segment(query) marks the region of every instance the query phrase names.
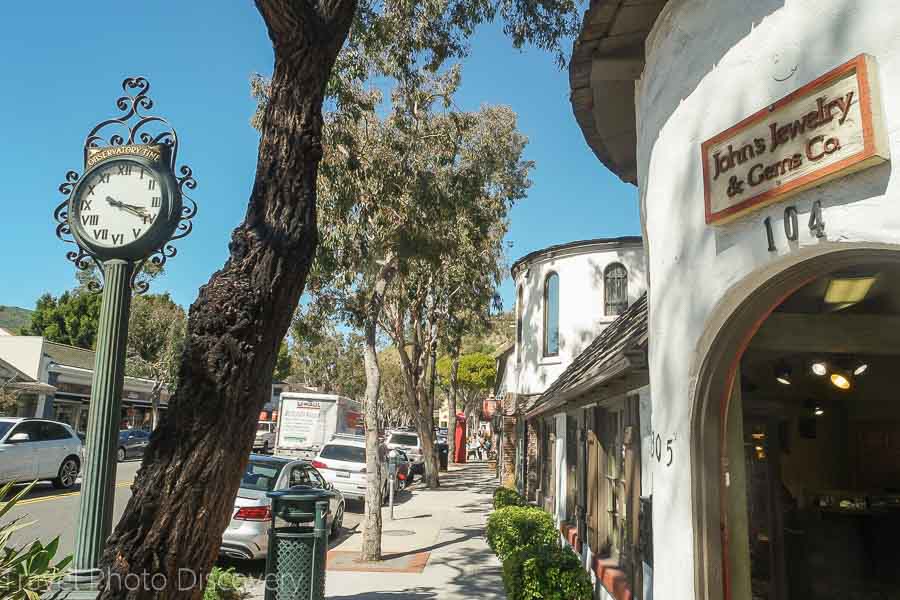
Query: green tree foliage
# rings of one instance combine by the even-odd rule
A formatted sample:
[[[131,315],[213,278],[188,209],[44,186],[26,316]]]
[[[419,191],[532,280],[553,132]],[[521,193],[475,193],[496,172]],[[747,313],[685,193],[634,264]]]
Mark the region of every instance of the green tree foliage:
[[[333,319],[325,319],[317,322],[310,314],[296,316],[292,328],[293,344],[290,351],[291,365],[291,375],[285,380],[316,388],[329,393],[335,393],[355,399],[361,398],[365,390],[365,372],[363,362],[362,337],[355,333],[345,334],[338,330]]]
[[[48,340],[88,349],[93,349],[95,344],[101,303],[101,296],[82,289],[63,292],[58,298],[46,293],[38,299],[31,324],[22,330],[23,335],[43,336]]]
[[[286,338],[280,344],[275,367],[273,374],[273,380],[278,381],[287,381],[291,376],[293,368],[292,363],[291,348]]]
[[[173,386],[176,376],[176,372],[184,341],[187,317],[184,310],[172,300],[168,293],[136,296],[132,299],[126,354],[126,372],[129,376],[146,378],[155,381],[158,385]]]
[[[496,362],[493,356],[480,352],[461,355],[458,360],[457,377],[457,388],[461,402],[459,406],[467,416],[479,408],[481,401],[492,391],[496,378]],[[451,383],[451,370],[453,366],[453,358],[447,354],[437,360],[437,373],[443,389],[449,390]]]
[[[508,506],[492,512],[488,518],[486,529],[486,537],[490,547],[500,559],[504,561],[518,551],[530,546],[549,547],[559,547],[559,533],[555,525],[553,518],[547,511],[534,507]]]

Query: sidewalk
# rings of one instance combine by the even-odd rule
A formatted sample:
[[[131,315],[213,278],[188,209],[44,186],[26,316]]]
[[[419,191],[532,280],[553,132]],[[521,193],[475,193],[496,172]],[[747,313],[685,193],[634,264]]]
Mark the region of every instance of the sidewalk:
[[[329,552],[329,564],[326,576],[326,598],[334,600],[505,600],[499,562],[484,540],[485,520],[491,508],[492,493],[497,485],[491,468],[484,462],[464,465],[452,465],[450,471],[441,474],[441,489],[430,490],[417,484],[411,492],[400,497],[394,508],[395,519],[390,521],[388,508],[384,509],[382,542],[383,562],[374,564],[356,562],[363,538],[359,527]],[[257,585],[251,598],[263,598],[263,589]]]

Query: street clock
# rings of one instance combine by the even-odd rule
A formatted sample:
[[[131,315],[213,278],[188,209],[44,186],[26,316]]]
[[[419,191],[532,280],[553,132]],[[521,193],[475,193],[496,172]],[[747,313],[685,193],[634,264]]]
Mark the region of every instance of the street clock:
[[[128,260],[138,260],[148,255],[170,239],[181,218],[182,203],[176,180],[164,160],[165,148],[161,146],[135,146],[115,149],[142,153],[124,154],[118,152],[98,161],[82,177],[72,194],[68,211],[70,228],[77,243],[96,257],[102,259],[118,258]],[[91,157],[103,156],[103,149]],[[159,156],[159,161],[146,156]]]

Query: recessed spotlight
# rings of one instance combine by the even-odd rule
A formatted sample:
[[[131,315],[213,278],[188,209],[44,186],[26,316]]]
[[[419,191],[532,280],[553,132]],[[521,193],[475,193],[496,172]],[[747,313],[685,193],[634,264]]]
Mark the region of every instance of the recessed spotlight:
[[[812,363],[811,369],[814,374],[818,376],[823,376],[827,374],[827,365],[822,361],[817,361]]]
[[[824,415],[824,409],[821,409],[823,408],[817,406],[814,411],[814,413],[816,416],[820,416]]]
[[[854,369],[853,374],[856,375],[860,375],[864,373],[868,368],[868,364],[866,363],[861,363]]]
[[[846,390],[850,389],[851,385],[850,379],[840,373],[831,373],[830,379],[833,385],[838,388],[842,390]]]

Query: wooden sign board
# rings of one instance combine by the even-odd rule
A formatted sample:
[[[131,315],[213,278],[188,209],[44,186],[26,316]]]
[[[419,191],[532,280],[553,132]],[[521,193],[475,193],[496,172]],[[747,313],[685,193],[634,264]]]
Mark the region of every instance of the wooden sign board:
[[[706,224],[722,224],[785,198],[790,195],[888,160],[889,150],[878,91],[876,64],[873,57],[862,54],[808,84],[703,143],[702,150]]]

